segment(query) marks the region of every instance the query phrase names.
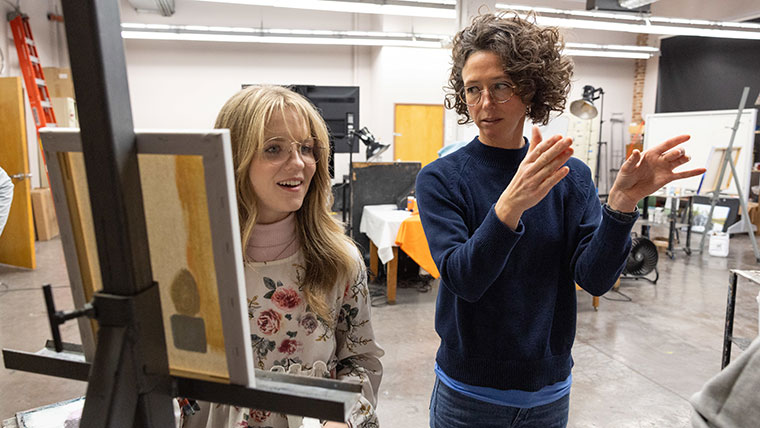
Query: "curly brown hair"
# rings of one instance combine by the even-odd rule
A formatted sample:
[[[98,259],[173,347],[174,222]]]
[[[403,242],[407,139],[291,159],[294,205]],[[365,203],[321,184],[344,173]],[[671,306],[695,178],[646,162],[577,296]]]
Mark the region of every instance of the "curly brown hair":
[[[515,92],[528,107],[527,115],[534,123],[547,124],[552,111],[563,111],[570,85],[570,79],[573,69],[573,62],[561,53],[564,43],[558,29],[554,27],[542,27],[528,20],[532,17],[535,22],[534,13],[524,19],[514,12],[504,12],[497,14],[489,13],[474,17],[471,24],[456,34],[452,41],[452,67],[446,91],[445,104],[446,108],[453,109],[460,115],[459,124],[465,124],[471,121],[467,106],[460,97],[464,89],[462,70],[468,58],[474,53],[480,51],[492,51],[501,58],[505,72],[516,86]]]

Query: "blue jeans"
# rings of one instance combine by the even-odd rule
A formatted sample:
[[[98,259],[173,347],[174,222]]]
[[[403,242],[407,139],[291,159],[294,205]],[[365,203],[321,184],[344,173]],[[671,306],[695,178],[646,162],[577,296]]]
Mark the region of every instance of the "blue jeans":
[[[471,427],[484,428],[503,428],[507,427],[522,428],[565,428],[568,422],[569,402],[569,394],[552,403],[528,409],[496,405],[481,401],[464,395],[450,388],[436,378],[430,404],[430,428],[467,428]]]

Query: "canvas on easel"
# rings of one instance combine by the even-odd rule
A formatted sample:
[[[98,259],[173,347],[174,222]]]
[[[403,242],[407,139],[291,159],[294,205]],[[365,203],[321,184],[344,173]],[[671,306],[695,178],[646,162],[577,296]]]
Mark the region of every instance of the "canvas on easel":
[[[153,279],[159,284],[169,366],[172,374],[234,384],[254,386],[254,381],[240,237],[228,130],[209,130],[196,132],[136,132],[138,158]],[[92,299],[93,293],[102,288],[97,249],[89,202],[89,195],[78,129],[52,129],[41,133],[46,158],[57,160],[49,163],[50,178],[74,300],[77,307]],[[86,355],[94,355],[94,325],[80,317],[80,330]]]
[[[702,195],[709,194],[717,190],[721,192],[730,189],[733,174],[728,173],[723,175],[723,183],[718,183],[721,167],[725,162],[728,149],[725,147],[712,147],[705,167],[707,171],[703,175],[696,194]],[[742,147],[732,147],[732,156],[734,164],[737,164]]]

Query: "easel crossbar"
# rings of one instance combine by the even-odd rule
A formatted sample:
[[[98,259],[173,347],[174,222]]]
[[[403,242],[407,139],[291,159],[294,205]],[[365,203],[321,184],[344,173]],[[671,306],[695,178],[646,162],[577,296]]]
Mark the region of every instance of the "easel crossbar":
[[[255,374],[257,382],[254,388],[213,382],[175,376],[170,376],[174,396],[178,396],[244,407],[261,409],[326,420],[344,420],[351,408],[358,400],[361,393],[361,385],[357,383],[276,373],[257,369]],[[16,370],[82,381],[88,381],[91,364],[82,360],[78,361],[61,356],[50,356],[8,349],[3,349],[3,359],[7,369]]]

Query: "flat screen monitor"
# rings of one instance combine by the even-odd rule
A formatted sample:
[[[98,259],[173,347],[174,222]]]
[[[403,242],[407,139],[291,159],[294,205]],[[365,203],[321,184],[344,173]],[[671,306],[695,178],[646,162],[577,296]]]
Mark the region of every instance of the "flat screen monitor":
[[[334,153],[350,153],[352,148],[348,135],[350,130],[358,131],[360,128],[359,123],[359,86],[329,86],[307,85],[285,85],[293,91],[302,95],[311,101],[325,120],[330,136],[329,175],[334,178]],[[353,141],[353,152],[358,154],[360,143]],[[252,84],[242,84],[243,89]]]
[[[359,112],[359,86],[328,86],[306,85],[290,85],[291,89],[309,99],[317,108],[324,119],[330,131],[332,147],[335,153],[349,153],[352,147],[348,137],[349,130],[359,131],[360,127]],[[359,153],[359,144],[354,141],[353,148],[354,153]]]

